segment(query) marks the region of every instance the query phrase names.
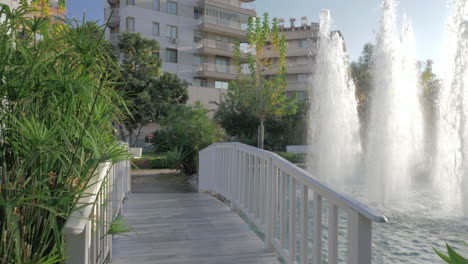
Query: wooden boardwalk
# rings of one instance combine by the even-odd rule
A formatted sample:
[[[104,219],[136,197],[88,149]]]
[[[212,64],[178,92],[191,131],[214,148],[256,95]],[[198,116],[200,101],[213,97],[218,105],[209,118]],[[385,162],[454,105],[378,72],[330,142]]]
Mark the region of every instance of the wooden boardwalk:
[[[184,264],[188,263],[219,264],[261,264],[280,263],[273,253],[264,251],[264,244],[242,219],[226,205],[211,196],[197,193],[133,193],[124,205],[124,219],[137,230],[138,234],[131,234],[127,236],[115,236],[113,242],[113,255],[112,264],[134,263],[139,264]]]

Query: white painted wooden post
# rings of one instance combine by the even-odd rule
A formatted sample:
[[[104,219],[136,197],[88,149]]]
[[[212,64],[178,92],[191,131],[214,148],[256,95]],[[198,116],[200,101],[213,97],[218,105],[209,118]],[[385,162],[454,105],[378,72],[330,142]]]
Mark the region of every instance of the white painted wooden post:
[[[280,176],[281,174],[280,181],[280,190],[281,188],[280,195],[280,246],[282,250],[285,246],[286,228],[286,177],[285,173],[281,170],[280,171]]]
[[[273,170],[272,177],[272,211],[271,228],[271,232],[270,230],[271,236],[271,244],[274,245],[274,241],[276,240],[277,234],[276,236],[277,231],[277,227],[278,209],[278,184],[279,176],[278,169],[276,166],[272,165]]]
[[[329,207],[328,226],[328,264],[338,264],[338,209],[335,205],[330,203]]]
[[[371,264],[372,246],[372,223],[369,219],[358,213],[354,211],[348,213],[348,264]]]
[[[290,176],[290,189],[289,193],[290,193],[289,201],[290,205],[289,204],[290,209],[289,211],[290,215],[289,220],[289,262],[290,264],[294,264],[296,260],[296,201],[297,203],[296,196],[296,190],[297,186],[296,183],[296,179]]]
[[[322,249],[321,251],[322,245],[322,198],[318,193],[314,192],[314,227],[313,254],[314,264],[321,264],[322,254]]]
[[[65,236],[66,248],[69,250],[65,253],[68,258],[66,260],[66,264],[90,264],[89,261],[90,256],[89,255],[90,239],[91,235],[90,224],[87,224],[81,233],[77,235],[71,234],[66,234]]]
[[[273,187],[272,189],[273,183],[273,170],[272,159],[268,158],[266,161],[266,177],[265,181],[266,189],[266,214],[265,218],[266,222],[265,227],[265,250],[271,251],[273,248],[272,240],[273,240],[272,228],[273,212]]]
[[[303,185],[302,188],[301,219],[301,264],[308,264],[308,210],[309,206],[308,195],[308,190],[307,186]]]

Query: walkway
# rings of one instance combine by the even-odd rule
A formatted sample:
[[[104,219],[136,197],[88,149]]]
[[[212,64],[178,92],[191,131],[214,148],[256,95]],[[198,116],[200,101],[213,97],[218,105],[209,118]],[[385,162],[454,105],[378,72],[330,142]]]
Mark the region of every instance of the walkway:
[[[132,193],[124,205],[124,219],[137,230],[138,234],[130,234],[126,236],[115,236],[113,243],[113,264],[133,263],[138,264],[148,263],[173,264],[197,263],[210,264],[255,264],[279,263],[275,255],[264,250],[264,244],[242,219],[226,205],[211,196],[197,193],[149,193],[146,187],[143,193]],[[142,185],[141,177],[134,177],[134,181],[139,181]]]

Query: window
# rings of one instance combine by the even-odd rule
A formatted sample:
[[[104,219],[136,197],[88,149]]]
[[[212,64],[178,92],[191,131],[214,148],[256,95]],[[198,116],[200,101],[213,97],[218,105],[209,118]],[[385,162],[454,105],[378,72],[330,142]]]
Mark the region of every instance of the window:
[[[173,49],[166,49],[166,62],[175,63],[177,63],[178,58],[177,57],[177,50]]]
[[[127,0],[127,5],[135,5],[135,0]]]
[[[159,36],[160,32],[159,34],[160,29],[159,27],[159,23],[155,22],[153,22],[153,27],[152,32],[153,30],[153,35],[158,36]]]
[[[204,57],[203,57],[199,55],[195,54],[193,57],[193,65],[202,65],[200,64],[204,63]]]
[[[297,77],[297,81],[300,82],[307,82],[309,76],[307,75],[309,74],[298,74]]]
[[[135,32],[135,18],[131,17],[127,17],[126,20],[126,30],[129,32]]]
[[[230,58],[226,57],[216,56],[215,62],[216,66],[216,70],[219,72],[229,72]]]
[[[160,0],[153,0],[153,9],[158,10],[160,10]]]
[[[201,42],[203,39],[203,34],[199,31],[194,31],[194,42],[197,43]]]
[[[177,28],[176,26],[168,25],[167,28],[167,37],[172,38],[177,38],[178,32],[177,33]]]
[[[215,81],[215,88],[222,89],[228,89],[229,83],[230,82],[220,81]]]
[[[197,7],[195,7],[194,10],[194,14],[193,18],[196,19],[198,19],[203,16],[203,8]]]
[[[177,2],[169,1],[167,3],[167,13],[177,15],[178,13],[178,4]]]
[[[203,78],[194,78],[193,81],[194,86],[205,87],[207,87],[207,79]]]
[[[299,40],[298,43],[298,47],[300,48],[304,48],[308,47],[308,43],[306,39],[301,39],[303,40]]]

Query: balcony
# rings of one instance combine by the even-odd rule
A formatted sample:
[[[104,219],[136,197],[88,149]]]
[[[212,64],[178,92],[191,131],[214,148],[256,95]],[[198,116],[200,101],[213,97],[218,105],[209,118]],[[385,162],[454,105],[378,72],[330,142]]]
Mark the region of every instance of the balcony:
[[[120,9],[118,8],[109,8],[111,9],[106,9],[106,19],[110,18],[108,26],[111,28],[115,28],[119,26],[120,26],[120,19],[121,21],[120,14]]]
[[[199,30],[219,34],[225,35],[229,35],[238,39],[241,41],[247,41],[247,36],[246,29],[247,25],[236,21],[228,20],[215,17],[211,16],[203,16],[199,18]]]
[[[118,40],[120,35],[120,33],[110,33],[110,37],[109,40],[111,44],[116,45],[118,44]]]
[[[203,39],[202,41],[197,44],[197,53],[199,54],[216,55],[228,57],[234,57],[234,45],[235,44],[222,41],[210,39]],[[247,57],[247,53],[243,51],[241,51],[241,59],[242,61],[246,61]]]
[[[237,75],[237,73],[235,67],[206,63],[199,65],[197,70],[198,72],[198,77],[212,78],[226,80],[232,80],[236,79]]]
[[[199,6],[203,6],[207,5],[216,7],[232,11],[243,14],[249,16],[255,17],[256,16],[256,12],[254,6],[250,4],[247,4],[243,3],[239,0],[200,0],[199,2]]]

